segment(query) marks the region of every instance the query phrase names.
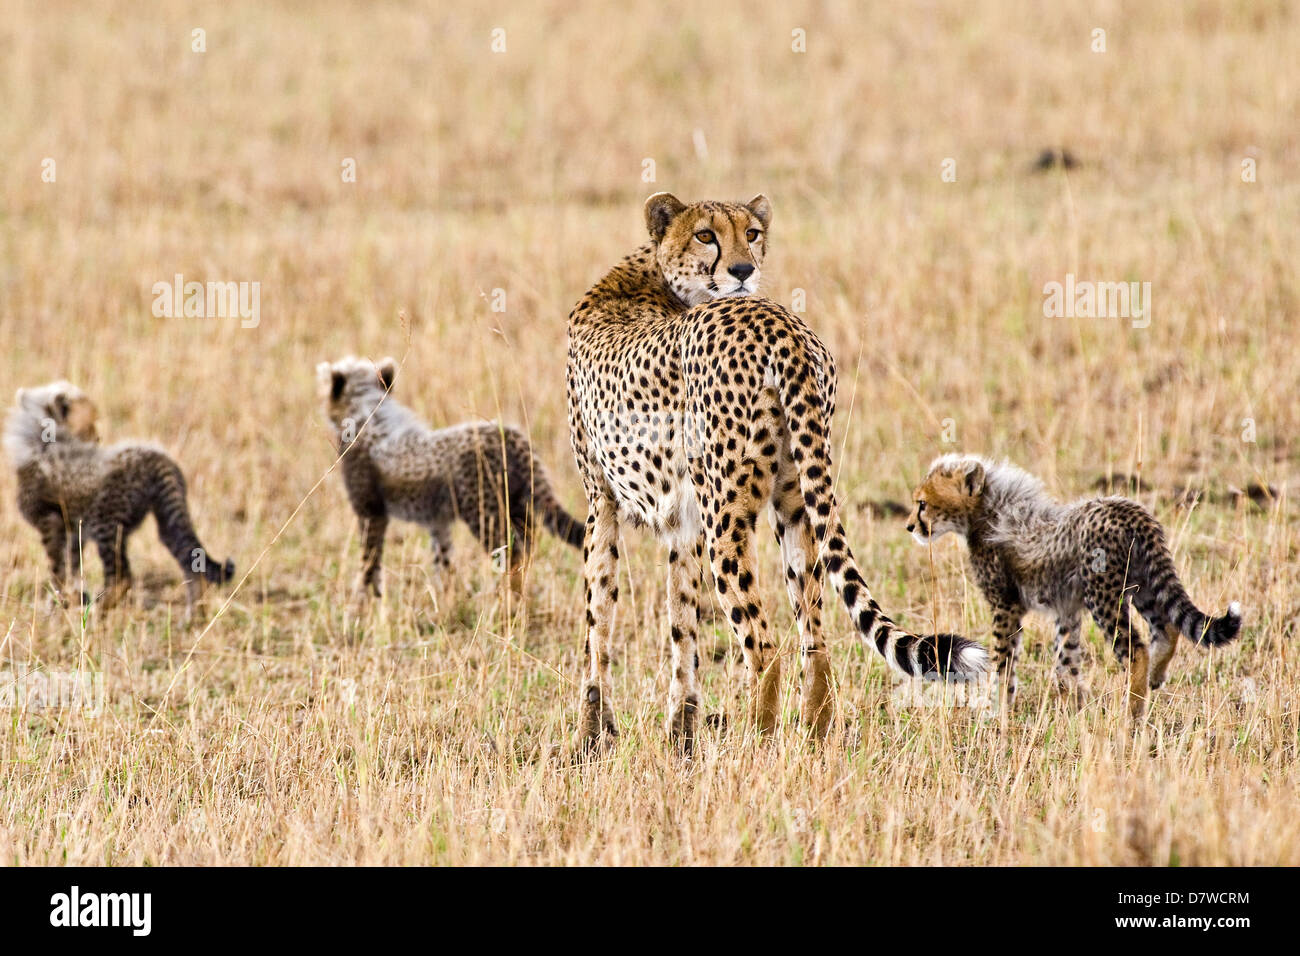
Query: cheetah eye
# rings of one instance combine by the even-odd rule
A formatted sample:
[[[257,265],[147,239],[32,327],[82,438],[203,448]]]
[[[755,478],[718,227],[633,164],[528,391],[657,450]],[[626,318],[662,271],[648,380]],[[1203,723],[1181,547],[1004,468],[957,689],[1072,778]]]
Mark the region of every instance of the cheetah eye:
[[[714,233],[710,230],[705,229],[695,233],[694,238],[703,244],[708,245],[714,244],[716,240]]]
[[[753,243],[757,241],[761,234],[759,230],[755,229],[751,229],[746,232],[746,238],[749,243]]]

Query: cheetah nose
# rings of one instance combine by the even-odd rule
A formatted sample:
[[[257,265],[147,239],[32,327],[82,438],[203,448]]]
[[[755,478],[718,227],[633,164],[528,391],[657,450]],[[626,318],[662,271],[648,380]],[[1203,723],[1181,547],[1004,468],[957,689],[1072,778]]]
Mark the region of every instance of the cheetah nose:
[[[909,523],[906,527],[907,532],[911,533],[914,531],[915,527],[914,523]]]
[[[729,274],[744,283],[754,271],[754,265],[747,263],[737,263],[728,268]]]

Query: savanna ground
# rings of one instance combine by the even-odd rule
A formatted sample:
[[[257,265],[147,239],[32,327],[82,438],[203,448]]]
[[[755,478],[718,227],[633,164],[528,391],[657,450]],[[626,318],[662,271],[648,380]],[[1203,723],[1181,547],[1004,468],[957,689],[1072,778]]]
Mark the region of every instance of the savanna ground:
[[[154,438],[186,468],[195,522],[207,547],[249,573],[237,591],[220,590],[197,625],[180,625],[180,576],[147,525],[134,541],[135,605],[107,614],[45,615],[43,552],[15,508],[13,474],[0,478],[0,642],[6,671],[90,672],[103,678],[103,713],[8,709],[0,733],[0,859],[17,864],[257,863],[1247,864],[1300,862],[1294,627],[1300,610],[1295,484],[1300,434],[1298,14],[1283,2],[1051,5],[814,3],[784,11],[726,1],[678,14],[651,3],[466,5],[253,3],[117,5],[18,1],[0,18],[0,382],[6,390],[67,376],[99,400],[105,439]],[[449,594],[430,586],[426,535],[402,526],[390,539],[384,600],[358,616],[349,605],[360,545],[337,474],[316,399],[312,366],[347,353],[403,358],[394,394],[437,425],[497,415],[526,426],[572,511],[585,509],[564,425],[565,315],[579,294],[643,237],[641,201],[659,188],[687,198],[770,196],[776,206],[766,292],[787,305],[804,289],[807,319],[839,359],[838,492],[863,570],[888,612],[917,627],[987,636],[990,621],[954,540],[919,549],[894,511],[934,454],[957,449],[1011,457],[1066,497],[1128,485],[1165,521],[1189,592],[1207,610],[1242,600],[1248,625],[1240,642],[1212,656],[1184,646],[1145,723],[1135,731],[1118,703],[1122,677],[1091,625],[1086,632],[1094,699],[1076,713],[1051,693],[1047,622],[1030,618],[1019,707],[1004,721],[901,699],[880,661],[858,644],[837,601],[829,614],[840,726],[823,748],[808,744],[793,719],[795,659],[787,656],[788,718],[774,740],[756,744],[740,725],[742,665],[721,622],[704,629],[706,711],[732,717],[685,763],[669,749],[661,722],[668,681],[663,550],[633,530],[625,538],[615,677],[621,744],[594,766],[571,762],[584,634],[579,556],[548,537],[528,580],[527,619],[505,613],[491,563],[461,533],[462,566]],[[1066,277],[1152,283],[1152,321],[1044,317],[1043,285]],[[153,282],[184,279],[260,282],[261,322],[153,316]],[[781,636],[794,637],[770,535],[761,534],[762,592]],[[1035,170],[1042,149],[1064,146],[1078,165]]]

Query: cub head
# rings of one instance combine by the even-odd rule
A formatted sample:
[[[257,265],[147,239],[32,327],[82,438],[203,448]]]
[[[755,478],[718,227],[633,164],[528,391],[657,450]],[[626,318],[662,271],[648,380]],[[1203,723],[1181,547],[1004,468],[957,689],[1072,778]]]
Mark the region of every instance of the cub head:
[[[914,506],[907,520],[906,528],[920,544],[926,545],[950,532],[965,535],[984,494],[986,477],[984,464],[977,458],[966,456],[944,456],[933,463],[926,477],[913,493]]]
[[[747,203],[709,202],[684,203],[669,193],[662,192],[648,197],[645,206],[645,217],[659,267],[665,280],[676,295],[689,306],[723,297],[753,295],[758,291],[772,211],[769,200],[760,193]]]
[[[21,464],[51,445],[62,442],[99,443],[96,425],[98,413],[96,405],[81,389],[63,379],[40,386],[18,389],[5,432],[5,446],[10,458],[17,464]]]
[[[350,420],[353,436],[364,421],[393,386],[397,367],[396,361],[391,356],[376,363],[369,359],[348,356],[333,362],[321,362],[316,366],[318,393],[327,419],[332,426],[341,433],[348,430]]]

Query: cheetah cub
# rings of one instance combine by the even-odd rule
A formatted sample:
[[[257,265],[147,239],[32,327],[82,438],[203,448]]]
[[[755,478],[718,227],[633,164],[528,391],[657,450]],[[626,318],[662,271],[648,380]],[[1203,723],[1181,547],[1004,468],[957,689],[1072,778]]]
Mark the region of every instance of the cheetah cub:
[[[225,583],[234,575],[234,561],[210,562],[194,530],[187,506],[185,480],[179,466],[159,447],[131,442],[102,447],[95,426],[97,408],[81,389],[63,380],[37,387],[19,389],[4,432],[5,451],[18,476],[18,504],[23,517],[39,531],[51,565],[55,598],[67,604],[69,579],[81,577],[81,540],[94,542],[104,569],[106,589],[103,605],[111,608],[132,585],[126,550],[127,540],[150,512],[155,515],[160,539],[179,565],[186,581],[187,611],[192,611],[204,582]]]
[[[358,592],[379,596],[383,544],[389,516],[421,524],[431,533],[435,574],[442,578],[451,569],[451,528],[456,519],[464,521],[489,553],[507,547],[509,556],[509,585],[516,595],[522,592],[522,577],[536,534],[536,519],[571,547],[581,549],[585,527],[561,506],[539,461],[534,456],[527,436],[518,428],[493,422],[469,423],[438,430],[429,429],[413,412],[390,397],[397,365],[390,357],[376,364],[367,359],[350,357],[317,365],[317,378],[325,415],[337,439],[343,477],[351,505],[360,522],[363,545],[363,565]]]
[[[1163,685],[1180,633],[1199,647],[1214,647],[1235,639],[1242,624],[1240,605],[1234,601],[1223,616],[1211,619],[1193,604],[1177,576],[1160,522],[1139,503],[1119,497],[1101,497],[1063,505],[1050,498],[1037,478],[1009,464],[952,454],[937,458],[915,493],[907,530],[925,545],[951,531],[965,538],[975,579],[993,610],[995,663],[1010,706],[1015,694],[1015,664],[1021,637],[1021,618],[1028,609],[1048,613],[1056,617],[1055,668],[1059,688],[1080,700],[1087,690],[1080,676],[1080,617],[1085,608],[1102,631],[1111,637],[1116,658],[1130,668],[1129,700],[1132,717],[1142,716],[1149,690]],[[1129,604],[1150,624],[1151,650],[1128,620]]]

